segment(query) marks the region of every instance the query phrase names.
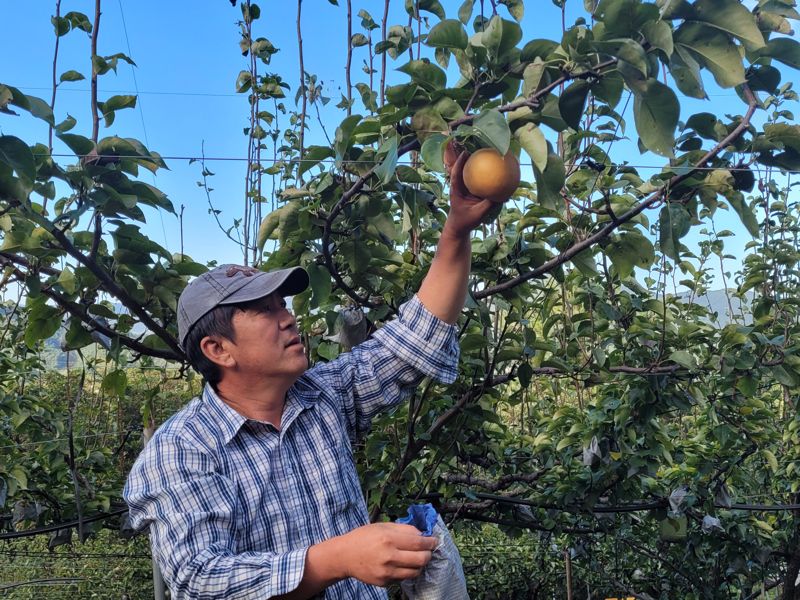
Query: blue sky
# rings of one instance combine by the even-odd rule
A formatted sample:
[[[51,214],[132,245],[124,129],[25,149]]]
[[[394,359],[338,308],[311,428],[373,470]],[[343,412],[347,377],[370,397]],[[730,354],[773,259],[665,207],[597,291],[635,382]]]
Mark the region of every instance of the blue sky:
[[[154,177],[145,171],[141,178],[167,193],[177,210],[184,206],[184,251],[197,260],[240,261],[240,250],[226,238],[209,215],[206,194],[197,184],[201,169],[199,163],[189,164],[188,157],[200,157],[203,146],[208,168],[216,174],[210,180],[212,200],[226,226],[242,214],[247,141],[242,131],[248,124],[249,111],[246,96],[233,91],[239,71],[248,67],[238,48],[240,9],[226,0],[167,2],[152,0],[103,0],[99,49],[101,56],[124,51],[138,64],[135,69],[121,62],[116,76],[112,72],[100,79],[100,100],[115,94],[139,92],[137,108],[119,111],[113,125],[99,134],[137,138],[165,157],[171,171],[161,171]],[[50,18],[55,10],[55,0],[29,0],[21,2],[3,1],[0,29],[0,56],[4,56],[0,81],[50,101],[54,36]],[[331,136],[344,115],[333,107],[341,95],[345,80],[346,22],[345,0],[337,7],[324,0],[304,0],[302,27],[306,70],[319,76],[332,101],[322,115]],[[265,70],[276,72],[293,87],[285,101],[292,107],[299,78],[295,23],[297,3],[289,0],[260,2],[262,18],[254,24],[254,35],[267,37],[280,51]],[[90,136],[89,79],[60,85],[56,105],[56,122],[70,114],[79,120],[74,132]],[[549,0],[527,0],[523,44],[532,38],[560,38],[561,13]],[[89,76],[89,38],[78,30],[61,38],[57,73],[72,69]],[[732,90],[717,90],[708,76],[709,101],[688,103],[681,117],[700,111],[741,114],[741,105]],[[180,232],[177,217],[149,213],[145,231],[172,252],[180,251]],[[47,140],[47,126],[37,120],[0,115],[0,131],[33,143]],[[353,0],[353,33],[360,31],[359,8],[366,8],[379,23],[384,3],[378,0]],[[62,0],[61,13],[77,10],[93,17],[93,0]],[[636,165],[662,166],[663,158],[626,151],[624,157]],[[406,24],[408,20],[401,0],[393,0],[389,24]],[[352,69],[353,82],[368,80],[360,68],[367,49],[357,49]],[[725,243],[738,255],[747,240],[745,233]],[[721,218],[718,227],[742,231],[735,216]],[[454,17],[462,0],[442,0],[448,15]],[[323,143],[318,127],[308,137],[307,143]],[[634,131],[631,107],[626,115],[629,136]],[[405,76],[390,70],[390,82],[404,81]],[[577,11],[583,4],[577,0],[566,3]],[[55,153],[69,151],[56,142]],[[568,14],[567,24],[574,22],[575,14]],[[651,174],[653,169],[641,169],[643,175]],[[358,102],[354,111],[364,111]],[[404,61],[389,65],[392,70]]]

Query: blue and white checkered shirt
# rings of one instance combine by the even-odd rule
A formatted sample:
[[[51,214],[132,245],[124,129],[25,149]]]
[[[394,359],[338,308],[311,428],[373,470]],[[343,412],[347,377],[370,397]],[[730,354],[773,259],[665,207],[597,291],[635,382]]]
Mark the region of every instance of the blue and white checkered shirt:
[[[210,386],[160,427],[134,464],[123,493],[135,529],[149,527],[152,549],[175,599],[268,598],[295,590],[302,578],[308,547],[368,523],[368,515],[352,454],[351,443],[368,431],[373,416],[405,399],[425,375],[449,384],[457,377],[458,345],[456,328],[432,316],[416,297],[401,307],[401,316],[378,330],[370,339],[333,361],[310,368],[288,392],[280,432],[269,424],[245,418],[221,401]],[[329,587],[323,597],[333,599],[386,599],[386,591],[350,578]]]

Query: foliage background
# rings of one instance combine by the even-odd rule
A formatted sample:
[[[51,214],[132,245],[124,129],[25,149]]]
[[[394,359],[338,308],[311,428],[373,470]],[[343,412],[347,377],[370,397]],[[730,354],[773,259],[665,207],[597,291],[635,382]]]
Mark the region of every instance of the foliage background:
[[[293,299],[311,361],[330,360],[379,326],[420,285],[448,208],[442,149],[451,136],[470,149],[487,146],[520,152],[528,176],[518,192],[473,238],[473,282],[460,326],[462,354],[459,381],[447,388],[426,383],[405,405],[381,420],[357,453],[373,519],[396,517],[411,500],[432,500],[460,533],[475,597],[630,594],[643,598],[753,597],[768,587],[785,599],[798,597],[800,425],[797,409],[800,363],[797,343],[798,207],[789,175],[800,170],[800,128],[794,124],[792,74],[800,65],[800,47],[790,27],[799,16],[791,0],[660,2],[613,0],[568,4],[548,4],[563,24],[549,39],[527,37],[518,23],[527,7],[521,0],[447,3],[409,0],[389,20],[342,1],[338,13],[348,24],[347,66],[334,129],[318,110],[333,109],[321,77],[304,69],[302,1],[296,2],[298,73],[275,72],[272,61],[281,51],[260,32],[268,23],[255,3],[239,2],[237,27],[246,64],[234,82],[251,109],[243,140],[248,156],[240,214],[230,221],[213,206],[212,171],[202,161],[200,186],[210,203],[209,214],[246,262],[267,268],[301,264],[311,273],[312,289]],[[99,527],[86,519],[120,512],[120,484],[142,440],[200,386],[183,367],[175,338],[175,300],[188,279],[212,265],[184,253],[167,250],[144,225],[156,215],[182,216],[184,210],[147,179],[168,164],[142,141],[112,134],[117,114],[137,106],[135,94],[98,95],[98,81],[133,59],[121,52],[98,52],[99,15],[65,12],[55,3],[54,39],[87,41],[93,70],[85,74],[52,60],[55,89],[87,79],[90,114],[79,121],[48,102],[5,81],[0,90],[4,122],[38,118],[48,135],[24,139],[9,127],[0,138],[0,251],[7,302],[1,336],[0,513],[7,541],[28,529],[76,520],[81,541]],[[42,345],[63,327],[63,348],[78,354],[63,376],[46,372]],[[696,104],[717,87],[735,92],[741,103],[724,112]],[[721,281],[727,307],[720,315],[697,301]],[[71,541],[70,527],[49,536],[54,550]],[[353,56],[365,61],[365,76],[353,81]],[[71,149],[68,158],[53,151],[57,143]]]

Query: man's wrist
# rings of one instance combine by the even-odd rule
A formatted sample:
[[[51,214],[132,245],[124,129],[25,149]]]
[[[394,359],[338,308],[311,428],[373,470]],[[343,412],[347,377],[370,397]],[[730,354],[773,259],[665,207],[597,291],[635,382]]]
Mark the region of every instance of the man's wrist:
[[[346,567],[346,543],[343,543],[343,536],[337,536],[323,541],[310,547],[306,557],[306,571],[327,587],[350,576]]]
[[[459,228],[458,226],[454,225],[448,220],[445,223],[441,233],[439,243],[443,241],[458,244],[464,244],[469,242],[471,231],[472,230]]]

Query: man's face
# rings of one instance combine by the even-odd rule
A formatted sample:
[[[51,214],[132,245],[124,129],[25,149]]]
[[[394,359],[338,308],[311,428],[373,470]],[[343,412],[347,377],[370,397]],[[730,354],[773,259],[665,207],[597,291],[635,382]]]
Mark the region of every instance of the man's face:
[[[236,312],[232,321],[236,342],[230,342],[230,352],[236,362],[236,371],[243,375],[295,380],[304,373],[308,366],[305,349],[298,334],[295,317],[287,310],[285,300],[277,294],[273,294],[249,304],[246,310]]]

